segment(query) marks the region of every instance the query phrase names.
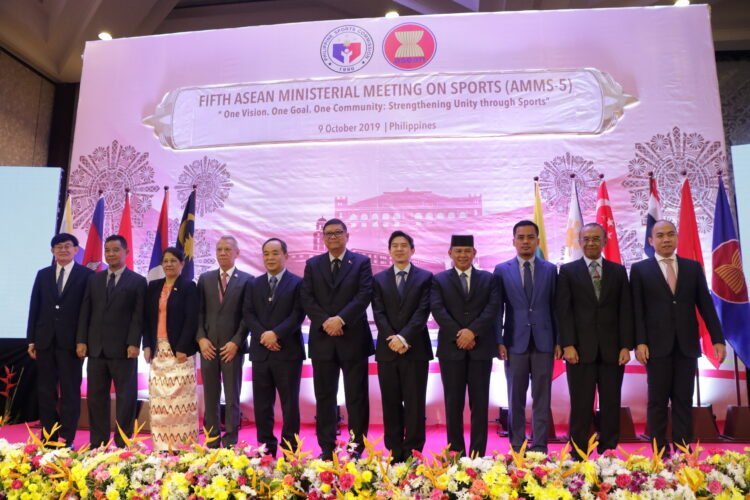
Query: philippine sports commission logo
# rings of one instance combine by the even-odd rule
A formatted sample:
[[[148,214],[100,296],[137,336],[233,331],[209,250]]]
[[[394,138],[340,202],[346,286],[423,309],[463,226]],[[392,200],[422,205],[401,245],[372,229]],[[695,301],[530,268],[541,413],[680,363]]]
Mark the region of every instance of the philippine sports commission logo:
[[[436,50],[436,40],[434,34],[425,26],[415,23],[406,23],[398,26],[389,31],[383,42],[383,52],[386,59],[392,66],[402,70],[415,70],[426,66],[434,57]]]
[[[325,65],[333,71],[340,73],[353,73],[367,65],[372,58],[374,51],[374,43],[370,34],[362,28],[352,25],[344,25],[337,28],[328,33],[321,43],[321,57]]]

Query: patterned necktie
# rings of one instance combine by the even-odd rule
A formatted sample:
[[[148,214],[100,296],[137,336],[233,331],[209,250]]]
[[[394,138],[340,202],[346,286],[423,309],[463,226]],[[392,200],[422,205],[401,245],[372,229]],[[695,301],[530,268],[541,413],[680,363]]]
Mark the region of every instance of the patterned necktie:
[[[601,290],[601,275],[599,272],[599,263],[596,261],[592,261],[589,265],[589,270],[590,274],[593,284],[596,297],[598,299],[600,298]]]
[[[672,258],[662,259],[666,264],[666,276],[667,282],[673,294],[675,293],[676,289],[676,280],[677,280],[675,271],[674,266],[674,259]]]
[[[64,284],[65,268],[61,267],[57,281],[57,288],[58,296],[62,294]]]
[[[269,280],[269,286],[270,288],[268,301],[270,302],[273,300],[278,281],[278,278],[275,276],[271,276]]]
[[[469,290],[468,275],[465,273],[461,273],[460,275],[463,291],[465,296],[468,297],[469,295]]]
[[[533,280],[531,270],[531,265],[529,261],[525,261],[523,264],[524,271],[523,280],[523,287],[528,301],[531,302],[533,294]]]
[[[341,265],[341,261],[338,257],[332,260],[331,269],[333,279],[334,283],[337,279]]]
[[[407,274],[406,271],[399,271],[397,274],[398,279],[397,280],[397,290],[401,298],[403,298],[405,293],[406,279]]]
[[[222,272],[221,275],[221,284],[219,288],[219,299],[220,303],[223,302],[223,301],[228,283],[228,275],[226,272]]]
[[[114,273],[110,273],[107,285],[106,293],[107,299],[108,302],[110,300],[115,288],[115,282],[116,274]]]

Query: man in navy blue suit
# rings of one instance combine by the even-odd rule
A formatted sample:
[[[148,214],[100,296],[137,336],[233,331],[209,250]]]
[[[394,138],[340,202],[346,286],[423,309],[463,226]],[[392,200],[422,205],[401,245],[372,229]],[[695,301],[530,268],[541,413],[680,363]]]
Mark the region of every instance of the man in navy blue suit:
[[[434,276],[430,299],[432,313],[439,326],[437,355],[439,359],[445,402],[447,436],[450,450],[466,455],[463,419],[465,395],[468,390],[471,414],[470,455],[484,456],[487,442],[489,393],[492,364],[498,345],[496,321],[498,316],[499,294],[497,282],[491,273],[474,268],[472,264],[476,255],[473,235],[453,235],[448,253],[453,263],[453,267]]]
[[[316,401],[316,431],[323,459],[331,459],[336,444],[338,375],[343,372],[344,385],[349,432],[355,446],[355,454],[360,454],[363,449],[363,437],[367,432],[369,424],[368,357],[374,353],[373,340],[366,313],[372,294],[372,270],[370,260],[367,256],[348,251],[346,247],[349,237],[345,223],[338,219],[330,219],[323,226],[323,238],[329,252],[307,259],[301,291],[302,305],[311,322],[309,338],[309,352],[314,371],[313,378]]]
[[[244,319],[250,330],[249,358],[252,363],[252,383],[258,444],[265,444],[269,454],[275,457],[279,442],[273,434],[275,401],[277,390],[280,398],[283,420],[280,445],[287,450],[296,450],[295,434],[300,432],[299,394],[300,390],[302,365],[305,355],[301,327],[304,316],[300,301],[301,278],[286,270],[287,244],[278,238],[270,238],[262,245],[263,261],[267,273],[247,282],[244,300]]]
[[[536,252],[539,242],[537,224],[523,219],[514,225],[512,242],[518,256],[497,265],[494,272],[502,288],[501,317],[504,310],[504,322],[502,326],[502,342],[498,347],[499,359],[507,361],[505,365],[509,405],[509,431],[510,443],[514,450],[519,450],[526,439],[525,432],[526,421],[525,412],[527,390],[531,379],[533,405],[532,412],[533,442],[529,450],[547,453],[547,442],[551,424],[551,385],[554,360],[562,357],[558,339],[555,312],[555,297],[557,277],[556,266],[537,257]]]
[[[51,239],[51,250],[56,262],[51,266],[41,269],[37,274],[31,293],[27,333],[29,356],[37,362],[37,387],[41,426],[49,433],[56,422],[62,425],[58,435],[69,446],[73,445],[80,414],[82,363],[76,353],[76,335],[81,305],[88,280],[94,271],[74,262],[74,257],[78,251],[78,239],[69,233],[60,233]],[[58,438],[56,433],[53,440]]]
[[[415,251],[413,238],[402,231],[395,231],[390,235],[388,244],[393,266],[373,276],[373,313],[378,330],[376,357],[383,413],[385,447],[392,452],[394,462],[402,462],[409,458],[412,450],[422,451],[425,441],[425,414],[428,365],[433,356],[427,325],[432,274],[412,264],[411,259]]]

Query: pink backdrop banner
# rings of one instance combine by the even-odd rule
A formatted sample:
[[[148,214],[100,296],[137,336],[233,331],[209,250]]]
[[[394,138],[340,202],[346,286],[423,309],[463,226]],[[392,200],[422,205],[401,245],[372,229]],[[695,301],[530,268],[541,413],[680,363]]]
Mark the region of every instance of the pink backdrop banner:
[[[351,20],[254,27],[92,42],[86,46],[69,186],[77,236],[84,238],[100,188],[105,194],[105,234],[117,231],[126,187],[131,190],[136,268],[147,273],[164,185],[170,186],[170,241],[174,241],[179,218],[193,185],[197,185],[195,259],[196,273],[215,267],[213,247],[219,234],[235,234],[241,245],[239,268],[261,274],[260,243],[271,236],[281,237],[289,243],[291,271],[301,275],[305,259],[324,250],[318,231],[322,220],[335,216],[345,220],[351,232],[350,248],[370,255],[376,272],[388,267],[387,235],[398,227],[416,237],[416,263],[435,272],[446,268],[450,233],[474,233],[478,251],[477,266],[486,270],[513,256],[511,227],[517,220],[533,216],[533,176],[539,178],[551,262],[563,261],[568,206],[574,173],[584,221],[594,221],[597,187],[603,174],[608,186],[623,257],[628,266],[642,257],[649,171],[656,176],[666,217],[677,219],[683,170],[690,179],[706,263],[710,266],[710,243],[718,170],[727,168],[708,6],[669,7],[497,13]],[[734,396],[729,362],[720,370],[706,371],[700,383],[703,402],[713,404],[720,419]],[[639,422],[645,419],[645,374],[635,365],[629,367],[622,398]],[[445,422],[439,374],[432,370],[428,399],[429,423]],[[554,381],[553,410],[559,422],[567,415],[568,400],[565,376]],[[498,360],[492,380],[492,405],[506,403],[505,380]],[[303,417],[312,421],[312,383],[303,382]],[[253,401],[248,383],[244,386],[247,414]],[[376,377],[371,378],[372,398],[379,399]],[[373,402],[373,421],[380,419],[379,403]]]

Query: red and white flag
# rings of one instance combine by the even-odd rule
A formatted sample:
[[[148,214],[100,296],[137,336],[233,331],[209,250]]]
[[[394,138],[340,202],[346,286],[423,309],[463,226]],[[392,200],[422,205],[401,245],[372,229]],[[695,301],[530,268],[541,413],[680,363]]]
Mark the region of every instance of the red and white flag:
[[[606,259],[621,264],[622,263],[615,223],[608,193],[606,183],[603,179],[597,192],[596,218],[596,222],[600,224],[605,229],[607,238],[607,243],[603,250],[603,254]]]
[[[122,236],[126,239],[129,248],[126,258],[126,267],[131,270],[134,270],[134,260],[133,256],[135,247],[132,234],[132,226],[130,205],[129,198],[129,190],[126,190],[125,197],[125,201],[118,232],[118,234]]]

